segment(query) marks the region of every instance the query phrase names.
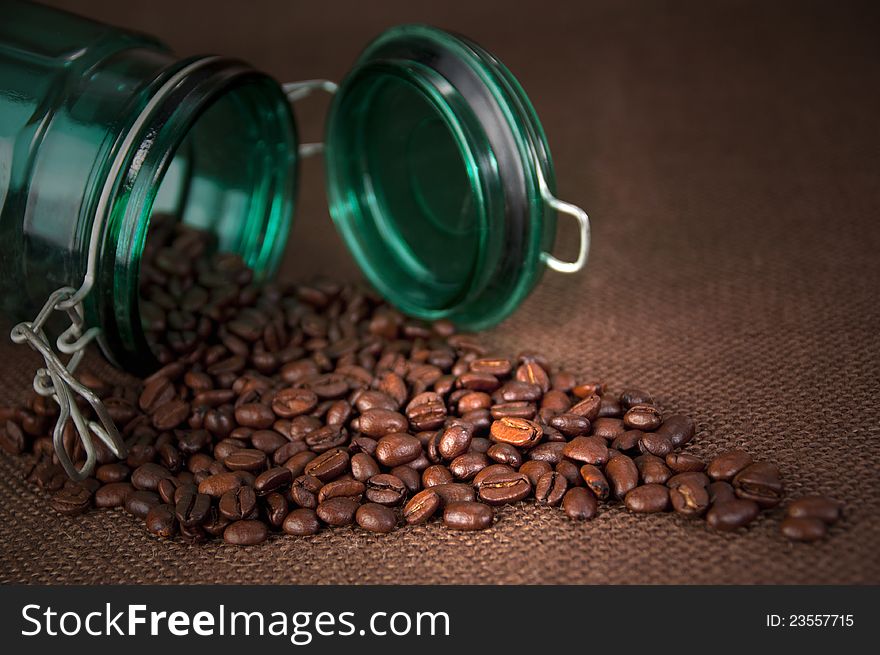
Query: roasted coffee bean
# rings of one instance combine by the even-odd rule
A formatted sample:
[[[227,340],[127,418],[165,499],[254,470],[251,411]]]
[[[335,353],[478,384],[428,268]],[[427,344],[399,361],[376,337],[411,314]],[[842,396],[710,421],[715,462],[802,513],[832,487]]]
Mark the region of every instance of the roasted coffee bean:
[[[349,440],[349,435],[345,428],[338,425],[327,425],[310,432],[304,439],[305,444],[314,452],[324,452],[345,445]]]
[[[581,478],[578,465],[570,460],[563,460],[555,465],[554,470],[564,476],[570,486],[583,486],[583,481]]]
[[[387,434],[379,439],[374,455],[381,464],[390,467],[410,463],[422,454],[422,446],[417,438],[404,432]]]
[[[465,501],[451,503],[445,506],[443,517],[444,525],[451,529],[466,531],[482,530],[491,526],[494,518],[494,513],[491,507],[483,503]]]
[[[765,508],[773,507],[781,501],[784,491],[784,487],[780,477],[779,468],[774,464],[762,461],[753,463],[742,470],[734,477],[732,483],[737,496],[743,499],[756,501],[760,507]]]
[[[665,433],[649,432],[644,432],[640,439],[638,444],[639,448],[642,452],[665,458],[673,449],[673,445],[671,440]]]
[[[174,505],[175,503],[174,497],[180,484],[177,478],[167,478],[160,481],[157,487],[157,491],[163,502]]]
[[[442,426],[446,418],[446,405],[441,396],[435,392],[427,391],[415,396],[406,407],[406,415],[411,426],[416,430],[436,430]]]
[[[390,470],[390,474],[400,479],[404,483],[408,493],[412,494],[418,492],[422,487],[421,472],[408,465],[403,465],[394,467]]]
[[[842,504],[835,500],[826,496],[814,495],[807,495],[794,500],[787,506],[786,511],[787,516],[795,518],[805,518],[818,519],[829,525],[836,523],[840,519],[842,508]]]
[[[470,447],[473,436],[473,425],[459,420],[451,423],[440,431],[437,443],[437,450],[441,457],[445,459],[450,460],[466,453]]]
[[[312,475],[302,475],[293,480],[289,493],[291,501],[303,508],[313,509],[318,505],[317,497],[320,490],[323,485],[322,481],[318,478]]]
[[[194,492],[190,489],[186,489],[180,496],[175,505],[175,514],[181,526],[188,527],[192,527],[201,524],[208,515],[211,505],[210,496],[204,493]],[[230,491],[229,493],[235,493],[235,491]]]
[[[284,418],[292,418],[312,411],[318,403],[318,397],[316,393],[309,389],[297,388],[285,388],[276,393],[272,401],[271,408],[275,415]]]
[[[706,472],[711,479],[716,480],[731,481],[737,473],[738,473],[754,462],[751,456],[743,451],[739,450],[731,450],[723,453],[711,460],[706,468]]]
[[[568,480],[562,475],[554,471],[546,473],[540,477],[536,486],[535,484],[535,498],[538,503],[555,506],[560,504],[568,488]]]
[[[490,439],[498,443],[505,443],[525,449],[535,446],[541,440],[543,433],[541,426],[530,420],[518,418],[503,418],[493,422],[490,429]]]
[[[516,448],[506,443],[497,443],[492,445],[486,453],[489,458],[498,463],[506,464],[514,468],[518,468],[523,462],[522,454]]]
[[[160,480],[173,477],[173,474],[166,468],[158,464],[151,463],[147,463],[140,466],[133,471],[131,477],[132,485],[137,489],[152,491],[157,491]]]
[[[364,483],[353,479],[340,479],[329,482],[322,486],[318,493],[318,503],[321,503],[331,498],[338,497],[349,497],[358,500],[365,493],[366,488]]]
[[[365,487],[365,495],[368,500],[372,502],[390,506],[395,506],[403,502],[406,496],[407,491],[406,487],[400,479],[393,475],[389,474],[379,474],[367,480]]]
[[[95,477],[101,482],[105,484],[127,481],[131,473],[131,469],[125,464],[117,461],[113,463],[105,464],[97,467],[95,471]]]
[[[252,488],[248,487],[239,487],[223,494],[220,498],[218,506],[218,510],[222,516],[231,521],[236,521],[251,517],[257,506],[257,498]],[[188,525],[201,523],[205,519],[200,520],[196,520]],[[182,524],[186,523],[180,515],[178,517]],[[180,508],[180,502],[176,508]]]
[[[166,377],[160,376],[154,378],[147,383],[145,385],[138,402],[140,409],[147,413],[151,413],[157,408],[174,399],[176,395],[173,383]]]
[[[577,520],[590,520],[595,517],[598,510],[598,503],[596,498],[590,490],[585,487],[575,487],[569,489],[565,494],[562,501],[562,508],[565,513],[570,519]]]
[[[267,459],[266,454],[262,451],[254,449],[240,449],[234,451],[223,459],[223,464],[232,471],[248,471],[254,473],[260,472],[266,468],[267,464]]]
[[[623,500],[628,493],[638,485],[639,475],[638,470],[632,459],[624,455],[612,457],[605,466],[605,475],[610,483],[614,495],[618,500]]]
[[[672,474],[670,470],[662,459],[650,454],[644,454],[633,459],[639,471],[640,477],[645,484],[665,484],[670,478]]]
[[[64,515],[72,516],[80,514],[86,511],[91,504],[92,493],[87,486],[81,483],[66,484],[62,489],[55,492],[51,497],[50,504],[54,510]]]
[[[601,404],[601,396],[592,393],[575,404],[569,409],[569,413],[581,416],[593,424],[598,418],[599,411]]]
[[[566,444],[563,450],[563,454],[567,457],[577,462],[586,463],[597,465],[604,465],[608,460],[609,454],[607,446],[604,439],[592,436],[588,437],[576,437]]]
[[[542,475],[551,471],[552,467],[551,464],[545,461],[538,460],[534,460],[523,463],[519,468],[519,471],[527,476],[532,486],[536,487],[538,482]]]
[[[787,516],[781,523],[780,528],[782,533],[788,540],[807,542],[813,542],[821,539],[825,537],[827,533],[827,526],[825,522],[819,518]]]
[[[176,534],[178,528],[174,508],[168,504],[159,504],[150,509],[145,518],[145,524],[148,531],[157,536],[165,538],[170,538]]]
[[[226,527],[223,533],[223,538],[226,543],[242,546],[248,546],[260,544],[268,539],[268,530],[266,524],[258,520],[240,520],[232,523]]]
[[[454,477],[450,470],[445,466],[441,465],[433,465],[423,470],[421,478],[422,486],[427,488],[441,484],[450,483],[454,481]]]
[[[670,438],[674,448],[680,448],[684,446],[692,440],[695,434],[695,423],[691,417],[684,415],[677,414],[666,417],[663,422],[656,431]]]
[[[127,482],[112,482],[104,485],[95,493],[94,500],[95,506],[99,508],[111,508],[124,506],[127,496],[135,491],[133,486]]]
[[[228,491],[243,485],[243,479],[236,472],[223,472],[211,475],[200,482],[198,486],[198,492],[207,495],[218,498]]]
[[[549,443],[542,443],[528,451],[527,455],[530,460],[542,461],[555,466],[565,458],[564,451],[567,445],[567,442],[551,442]]]
[[[501,471],[487,476],[481,480],[478,489],[478,497],[484,502],[491,505],[500,505],[519,501],[531,494],[532,487],[528,479],[524,474],[513,471],[509,472]]]
[[[623,408],[617,399],[606,396],[602,396],[600,407],[598,414],[598,418],[620,418],[623,416],[624,412]]]
[[[161,498],[154,492],[142,490],[133,490],[129,493],[125,495],[124,506],[126,511],[140,519],[144,519],[150,510],[157,505],[161,504]]]
[[[190,412],[190,405],[182,400],[175,398],[155,408],[152,414],[152,424],[155,429],[160,430],[169,430],[175,428],[186,420]]]
[[[638,513],[652,513],[665,511],[669,505],[669,489],[665,486],[661,484],[645,484],[645,485],[637,487],[628,492],[625,497],[625,504],[628,510]]]
[[[380,473],[380,468],[373,457],[363,452],[358,452],[351,456],[351,471],[354,478],[359,481],[364,482],[370,478]]]
[[[593,435],[607,440],[612,441],[624,433],[626,429],[621,419],[613,418],[598,418],[591,421],[592,425],[592,431]]]
[[[451,462],[448,468],[455,478],[462,480],[471,480],[483,469],[490,465],[490,461],[486,455],[482,453],[467,453],[458,457]]]
[[[272,492],[263,497],[263,504],[265,517],[271,527],[275,529],[282,529],[283,522],[288,513],[289,506],[286,497],[280,493],[276,492]]]
[[[758,516],[760,508],[754,501],[737,498],[714,504],[710,507],[706,515],[707,524],[712,528],[724,531],[733,531],[748,524]]]
[[[424,523],[436,513],[441,504],[440,496],[432,489],[426,488],[413,496],[406,504],[403,509],[403,518],[408,524],[413,525]]]
[[[340,449],[334,449],[324,453],[307,463],[305,467],[304,472],[309,475],[317,478],[322,481],[328,481],[334,479],[348,468],[350,460],[347,452]]]
[[[307,465],[312,461],[317,458],[317,454],[311,451],[307,450],[295,454],[283,462],[283,466],[289,470],[294,478],[303,474]]]
[[[391,433],[405,433],[409,426],[409,423],[406,417],[397,412],[381,409],[372,409],[363,413],[358,417],[356,429],[366,435],[377,439]]]
[[[607,480],[600,468],[590,464],[585,464],[578,469],[580,475],[587,487],[600,500],[604,500],[608,498],[609,494],[609,485]]]
[[[445,506],[451,503],[457,502],[474,501],[476,498],[476,491],[470,484],[458,483],[449,483],[432,487],[430,489],[437,494],[441,501],[441,506]]]
[[[662,421],[662,416],[659,410],[652,405],[640,404],[629,407],[624,415],[623,420],[625,426],[630,429],[636,429],[648,432],[655,430],[659,427]]]
[[[686,481],[670,489],[669,492],[670,501],[674,510],[679,513],[687,517],[695,517],[700,516],[706,512],[710,504],[710,495],[707,487],[700,484],[696,484],[692,481],[688,482]]]
[[[672,471],[676,473],[698,471],[703,471],[705,468],[705,463],[700,459],[692,455],[684,453],[670,453],[665,456],[665,461],[667,465]]]
[[[336,497],[328,500],[323,503],[318,504],[316,511],[318,518],[326,524],[332,526],[340,526],[351,525],[354,521],[355,514],[359,506],[358,501],[345,497]]]
[[[709,478],[702,472],[686,472],[673,475],[666,481],[667,487],[674,488],[682,484],[691,484],[697,486],[707,487],[710,482]]]
[[[548,424],[557,429],[568,437],[575,437],[588,434],[590,430],[591,425],[590,421],[581,415],[569,413],[564,413],[553,417]]]
[[[653,396],[644,391],[636,389],[627,389],[620,394],[619,399],[620,404],[627,410],[636,405],[653,405],[654,401]]]
[[[255,429],[266,429],[271,427],[275,421],[276,417],[272,409],[268,406],[261,403],[253,402],[239,405],[235,409],[235,420],[241,425]]]
[[[591,382],[587,383],[577,384],[572,387],[571,391],[577,398],[585,398],[593,394],[603,396],[605,389],[605,385],[600,382]]]
[[[290,512],[285,518],[282,525],[282,529],[286,534],[298,536],[306,536],[316,534],[320,528],[320,524],[316,513],[313,509],[299,508]]]
[[[540,388],[542,393],[547,393],[551,386],[549,376],[546,370],[537,361],[531,360],[525,360],[516,370],[515,376],[516,380],[528,383],[536,386]]]
[[[250,437],[251,445],[256,449],[260,450],[268,455],[272,455],[280,448],[290,443],[284,436],[273,430],[255,430]]]
[[[397,523],[397,518],[394,511],[383,505],[375,503],[366,503],[358,508],[355,516],[357,524],[362,528],[369,531],[379,533],[389,533],[393,531]]]

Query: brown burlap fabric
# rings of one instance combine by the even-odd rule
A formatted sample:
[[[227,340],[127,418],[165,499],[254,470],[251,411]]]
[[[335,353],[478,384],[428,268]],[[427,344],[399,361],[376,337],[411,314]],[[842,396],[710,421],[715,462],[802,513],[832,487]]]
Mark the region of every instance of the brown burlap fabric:
[[[358,3],[249,3],[245,11],[237,2],[71,2],[78,11],[157,34],[183,53],[218,51],[241,56],[282,79],[340,78],[366,40],[392,22],[425,21],[467,33],[498,54],[519,76],[542,117],[554,151],[561,195],[586,205],[593,218],[594,240],[588,271],[574,277],[549,274],[518,313],[488,336],[500,348],[542,350],[586,379],[603,379],[616,389],[633,384],[657,392],[664,408],[692,413],[699,423],[698,440],[688,449],[705,456],[736,445],[780,464],[790,493],[823,492],[846,500],[846,517],[823,543],[789,544],[779,535],[780,508],[764,515],[746,532],[722,535],[673,515],[633,516],[614,506],[589,523],[568,522],[558,511],[528,504],[502,509],[496,527],[478,534],[454,533],[434,524],[377,537],[356,529],[335,529],[310,538],[277,538],[250,549],[157,541],[124,512],[98,511],[73,519],[49,511],[43,494],[21,481],[24,462],[0,456],[0,581],[47,583],[202,582],[393,583],[880,583],[880,489],[877,469],[880,452],[879,250],[880,92],[880,21],[871,3],[653,2],[528,2]],[[285,275],[301,278],[318,271],[352,279],[358,274],[325,216],[318,163],[308,164],[303,180],[303,198]],[[12,401],[28,382],[37,359],[11,346],[1,346],[0,402]],[[320,135],[321,102],[300,107],[306,140]]]

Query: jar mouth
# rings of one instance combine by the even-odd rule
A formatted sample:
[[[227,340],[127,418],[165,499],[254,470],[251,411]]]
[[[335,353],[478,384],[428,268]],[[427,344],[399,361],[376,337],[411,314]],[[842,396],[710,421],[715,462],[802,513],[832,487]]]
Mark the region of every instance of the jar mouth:
[[[113,181],[113,199],[106,216],[93,306],[104,329],[99,341],[109,360],[132,373],[147,373],[159,365],[140,324],[140,269],[151,218],[154,212],[171,213],[184,223],[213,233],[219,250],[239,253],[260,282],[271,276],[279,264],[289,232],[297,185],[297,137],[291,109],[278,83],[239,61],[216,57],[185,61],[166,74],[165,80],[189,66],[194,69],[158,99],[138,129],[119,175]]]

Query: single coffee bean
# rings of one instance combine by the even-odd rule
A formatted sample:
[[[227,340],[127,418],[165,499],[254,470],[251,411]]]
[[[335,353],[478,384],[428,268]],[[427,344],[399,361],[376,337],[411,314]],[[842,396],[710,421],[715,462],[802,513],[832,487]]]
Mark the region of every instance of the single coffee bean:
[[[450,424],[440,432],[437,444],[437,449],[441,457],[445,459],[450,460],[466,453],[471,445],[474,430],[471,424],[459,420]]]
[[[125,496],[124,505],[126,511],[140,519],[144,519],[150,510],[157,505],[161,504],[161,499],[156,492],[141,490],[133,490]]]
[[[543,392],[539,386],[534,384],[517,380],[506,382],[498,391],[497,396],[501,398],[501,403],[525,402],[533,402],[538,401],[541,397]]]
[[[319,519],[328,525],[333,526],[340,526],[351,525],[354,521],[355,514],[359,506],[358,502],[350,498],[344,497],[336,497],[319,504],[316,509],[316,513]]]
[[[186,420],[190,412],[190,405],[179,399],[173,399],[155,408],[153,412],[152,417],[152,424],[155,429],[160,430],[169,430],[175,428]]]
[[[283,522],[288,513],[289,507],[286,497],[280,493],[276,492],[271,492],[263,497],[263,506],[266,519],[270,526],[275,529],[282,529]]]
[[[246,546],[256,545],[265,541],[268,537],[268,530],[266,524],[258,520],[239,520],[228,525],[223,532],[223,537],[225,542],[233,545]]]
[[[564,452],[568,442],[551,442],[549,443],[542,443],[529,450],[527,455],[530,460],[546,462],[551,465],[555,465],[561,462],[565,457]]]
[[[577,464],[569,460],[561,460],[553,469],[565,477],[569,486],[584,486],[584,483],[580,475],[579,468]]]
[[[153,463],[146,463],[136,468],[131,475],[131,481],[133,486],[137,489],[152,491],[156,491],[160,480],[173,477],[173,474],[163,466]]]
[[[180,496],[175,505],[175,514],[181,526],[186,527],[192,527],[201,524],[208,515],[211,505],[210,497],[206,494],[197,492],[193,493],[191,489],[186,489]],[[235,493],[233,490],[227,493]]]
[[[486,455],[482,453],[467,453],[456,458],[450,463],[448,468],[455,478],[462,480],[471,480],[483,469],[490,465],[490,461]]]
[[[442,397],[437,393],[430,391],[426,391],[415,396],[407,406],[405,412],[411,426],[416,430],[436,430],[442,426],[446,418],[446,406]]]
[[[139,407],[143,411],[151,414],[158,407],[174,399],[176,395],[174,387],[171,381],[167,377],[159,376],[146,383],[138,401]]]
[[[588,434],[590,430],[591,424],[589,420],[581,415],[569,413],[563,413],[551,418],[549,424],[561,432],[568,437],[575,437]]]
[[[400,479],[393,475],[389,474],[379,474],[366,481],[365,488],[365,494],[367,499],[372,502],[384,505],[393,506],[399,505],[405,499],[407,491],[406,487]]]
[[[271,427],[275,421],[276,417],[271,407],[261,403],[252,402],[243,404],[235,408],[235,419],[240,425],[256,429],[267,429]]]
[[[706,512],[710,504],[710,495],[706,486],[700,484],[696,484],[692,481],[687,481],[670,489],[669,493],[670,501],[674,510],[680,514],[687,517],[696,517],[700,516]]]
[[[408,524],[413,525],[424,523],[436,513],[441,504],[440,496],[432,489],[426,488],[413,496],[405,505],[403,511],[403,518]]]
[[[515,376],[516,380],[528,383],[536,386],[540,388],[542,392],[546,394],[549,391],[551,384],[550,378],[547,372],[538,362],[531,360],[527,360],[516,369]]]
[[[644,432],[639,441],[638,446],[640,451],[664,458],[673,451],[673,445],[671,440],[665,433],[649,432]]]
[[[724,531],[733,531],[748,524],[758,516],[760,508],[754,501],[737,498],[712,505],[706,514],[707,524],[712,528]]]
[[[128,482],[113,482],[105,484],[95,492],[94,500],[95,506],[99,508],[111,508],[124,506],[127,496],[134,491],[134,487]]]
[[[403,465],[395,467],[390,470],[390,474],[401,480],[410,494],[415,493],[422,488],[421,477],[421,473],[417,470],[408,465]]]
[[[695,432],[695,424],[692,418],[685,415],[677,414],[666,417],[663,422],[657,430],[657,432],[669,437],[672,443],[674,448],[680,448],[684,446],[694,438]]]
[[[579,468],[579,474],[585,483],[587,488],[600,500],[604,500],[608,498],[609,494],[609,483],[600,468],[590,464],[585,464]]]
[[[282,463],[284,467],[291,471],[292,476],[295,478],[303,474],[307,465],[312,461],[317,458],[317,454],[309,450],[307,450],[298,452]]]
[[[765,508],[773,507],[781,501],[784,493],[784,487],[780,477],[779,468],[774,464],[762,461],[753,463],[739,472],[733,479],[733,486],[738,497],[757,502],[760,507]]]
[[[111,483],[122,482],[128,480],[132,470],[125,464],[120,462],[112,462],[114,463],[104,464],[97,467],[95,471],[95,477],[101,482],[105,484]]]
[[[541,476],[552,470],[551,464],[545,461],[536,460],[523,463],[519,468],[519,472],[525,474],[528,478],[533,487],[537,486],[537,483]]]
[[[379,533],[389,533],[393,531],[397,523],[397,518],[394,511],[383,505],[375,503],[366,503],[358,508],[355,516],[357,524],[362,528],[369,531]]]
[[[491,507],[482,503],[465,501],[463,502],[454,502],[445,506],[443,517],[444,525],[451,529],[466,531],[482,530],[491,526],[494,518],[494,513]]]
[[[486,453],[489,458],[498,463],[506,464],[514,468],[518,468],[522,463],[523,459],[521,453],[515,447],[505,443],[497,443],[492,445]]]
[[[406,417],[397,412],[381,409],[372,409],[361,414],[358,419],[357,429],[364,434],[377,439],[391,433],[405,433],[409,427],[409,423]]]
[[[670,478],[672,474],[670,470],[662,459],[650,454],[644,454],[633,459],[639,471],[640,477],[645,484],[665,484]]]
[[[748,466],[753,463],[752,457],[743,451],[739,450],[731,450],[722,453],[709,462],[706,468],[706,472],[712,480],[716,480],[731,481],[735,475]]]
[[[815,495],[807,495],[796,499],[791,502],[786,509],[787,516],[795,518],[807,518],[818,519],[829,525],[836,523],[839,519],[841,515],[842,507],[841,503],[827,496]]]
[[[821,539],[825,537],[827,533],[827,526],[825,522],[819,518],[787,516],[781,523],[780,527],[782,534],[790,540],[806,542],[813,542]]]
[[[667,487],[661,484],[645,484],[629,491],[625,497],[625,504],[628,510],[638,513],[652,513],[665,511],[669,505],[669,491]]]
[[[617,399],[606,396],[602,396],[602,399],[598,415],[599,418],[620,418],[623,416],[624,412],[623,408]]]
[[[239,487],[223,494],[220,498],[218,508],[221,515],[231,521],[237,521],[243,519],[250,518],[257,507],[257,497],[252,488],[248,487]],[[196,520],[193,524],[201,523],[201,520]],[[185,523],[181,517],[181,524]]]
[[[303,508],[314,509],[318,505],[317,497],[320,490],[323,485],[322,481],[317,477],[310,475],[301,475],[293,480],[289,493],[291,501]]]
[[[612,457],[605,466],[605,475],[610,483],[614,495],[618,500],[623,500],[630,491],[637,487],[639,478],[638,470],[632,459],[624,455]]]
[[[532,487],[528,479],[524,474],[513,471],[500,471],[487,476],[481,480],[478,489],[478,497],[484,502],[491,505],[500,505],[519,501],[531,494]]]
[[[333,479],[348,469],[350,460],[347,452],[340,449],[333,449],[322,454],[306,464],[304,471],[307,475],[313,476],[322,481],[328,481]]]
[[[343,478],[329,482],[322,486],[319,491],[317,499],[319,503],[334,497],[348,497],[359,500],[366,490],[365,484],[356,480]]]
[[[626,429],[621,419],[613,418],[598,418],[592,421],[592,431],[593,435],[611,441],[624,433]]]
[[[601,405],[601,396],[595,394],[591,394],[574,404],[568,411],[572,414],[578,415],[586,419],[592,424],[598,419],[599,410]]]
[[[316,393],[310,389],[292,388],[283,389],[276,393],[272,401],[271,409],[277,417],[290,418],[311,412],[318,405],[318,397]]]
[[[241,471],[258,472],[264,470],[267,465],[267,458],[265,452],[255,449],[240,449],[234,451],[223,459],[223,464],[232,471]]]
[[[692,455],[684,453],[670,453],[665,456],[665,461],[668,467],[675,473],[701,471],[705,470],[705,463],[700,459]]]
[[[543,431],[540,425],[527,419],[517,418],[503,418],[493,422],[490,429],[490,437],[492,441],[499,443],[506,443],[524,449],[533,447],[540,441],[543,435]]]
[[[433,465],[425,469],[422,474],[421,479],[423,487],[427,488],[441,484],[450,483],[454,481],[454,477],[450,470],[446,467],[438,464],[439,465]]]
[[[628,389],[622,392],[619,397],[620,404],[627,410],[636,405],[654,405],[654,398],[647,392],[632,388],[634,389]]]
[[[145,524],[148,531],[157,536],[165,538],[169,538],[175,535],[177,531],[177,521],[175,515],[174,508],[168,504],[159,504],[150,509],[145,518]]]
[[[409,463],[419,457],[423,453],[421,444],[416,437],[402,432],[395,432],[381,437],[376,445],[375,457],[383,465],[391,467]]]
[[[587,437],[576,437],[566,444],[563,450],[563,454],[570,459],[578,462],[599,465],[603,465],[608,461],[609,453],[605,440],[595,436]]]
[[[380,470],[378,465],[373,457],[363,452],[358,452],[351,456],[351,460],[350,464],[353,477],[357,480],[363,482],[372,477],[379,474]]]
[[[70,516],[80,514],[86,511],[89,507],[91,503],[92,495],[91,491],[83,483],[72,483],[66,485],[51,496],[50,504],[53,509],[61,514]]]
[[[585,487],[572,487],[565,494],[562,501],[562,508],[566,515],[573,520],[590,520],[594,518],[598,510],[598,503],[596,498],[590,490]]]
[[[287,534],[297,536],[306,536],[315,534],[319,531],[320,527],[316,512],[312,509],[302,508],[298,508],[293,510],[286,516],[282,525],[283,531]]]
[[[632,453],[636,451],[641,452],[640,442],[645,433],[640,430],[628,430],[613,439],[611,446],[618,451],[625,453]]]
[[[535,498],[538,503],[545,504],[551,506],[556,506],[560,504],[568,488],[568,482],[564,475],[554,471],[543,474],[535,487]]]
[[[263,496],[273,492],[283,491],[291,485],[293,478],[291,471],[284,467],[274,467],[262,473],[256,477],[254,484],[254,488],[258,495]]]

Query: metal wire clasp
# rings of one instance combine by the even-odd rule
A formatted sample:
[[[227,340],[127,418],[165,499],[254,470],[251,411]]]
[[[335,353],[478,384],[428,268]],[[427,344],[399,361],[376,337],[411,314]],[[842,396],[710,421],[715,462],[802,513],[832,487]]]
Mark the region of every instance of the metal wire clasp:
[[[320,90],[334,95],[338,89],[338,84],[329,80],[323,79],[314,79],[282,84],[282,89],[286,95],[288,102],[292,104],[311,95],[315,91]],[[308,158],[323,152],[325,145],[321,142],[304,143],[299,146],[298,151],[299,156],[303,158]]]
[[[84,317],[81,301],[69,302],[75,300],[76,290],[71,287],[63,287],[52,293],[34,320],[17,324],[9,334],[13,342],[19,344],[25,343],[43,356],[46,366],[37,370],[33,383],[34,390],[41,396],[54,398],[61,409],[53,432],[53,445],[60,463],[71,479],[82,480],[92,473],[95,467],[96,455],[92,433],[109,447],[117,458],[126,457],[126,448],[113,421],[103,404],[95,393],[76,379],[73,373],[83,357],[86,345],[98,335],[99,329],[94,327],[84,331]],[[66,365],[53,350],[43,328],[53,311],[61,311],[67,314],[72,324],[57,338],[56,345],[59,352],[71,355]],[[86,463],[78,470],[66,450],[63,441],[64,430],[68,419],[72,419],[86,452]],[[75,401],[77,395],[90,404],[98,418],[98,422],[86,420]]]
[[[543,252],[541,256],[547,266],[553,270],[563,273],[574,273],[579,271],[585,266],[588,255],[591,237],[589,216],[583,209],[575,205],[558,199],[551,192],[543,174],[540,163],[537,163],[536,169],[538,174],[539,190],[545,203],[555,210],[570,215],[578,221],[580,236],[578,256],[574,262],[567,262],[560,260],[548,252]]]

